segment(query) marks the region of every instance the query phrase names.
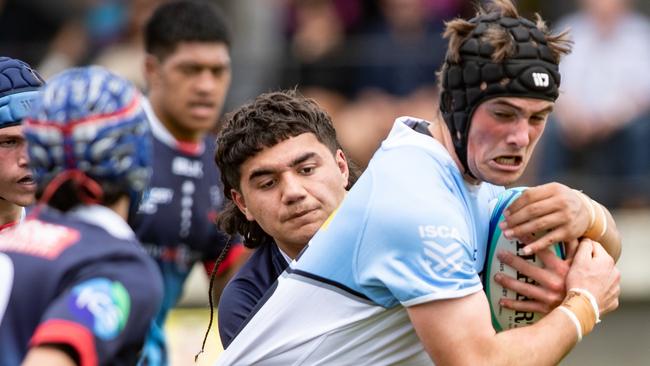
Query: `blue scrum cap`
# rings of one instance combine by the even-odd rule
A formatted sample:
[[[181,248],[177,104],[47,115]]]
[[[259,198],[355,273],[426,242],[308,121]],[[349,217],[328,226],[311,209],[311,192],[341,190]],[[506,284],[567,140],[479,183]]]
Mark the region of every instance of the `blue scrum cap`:
[[[32,104],[38,93],[38,90],[44,83],[43,79],[25,62],[7,57],[0,57],[0,128],[8,127],[20,124],[23,118],[26,117]]]
[[[24,123],[24,133],[27,139],[30,164],[39,185],[45,186],[63,171],[80,171],[99,183],[117,186],[127,192],[141,192],[147,184],[150,175],[152,150],[147,117],[141,105],[141,95],[135,86],[105,69],[97,66],[69,69],[52,78],[39,94]]]

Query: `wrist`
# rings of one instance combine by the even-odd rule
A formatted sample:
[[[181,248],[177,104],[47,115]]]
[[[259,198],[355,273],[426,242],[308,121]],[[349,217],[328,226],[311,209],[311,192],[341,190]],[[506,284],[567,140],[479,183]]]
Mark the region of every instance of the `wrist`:
[[[583,336],[589,334],[600,320],[598,305],[593,295],[588,290],[579,288],[571,288],[567,293],[567,295],[563,302],[558,308],[563,313],[572,321],[576,328],[578,343],[582,338]]]
[[[593,225],[590,226],[583,235],[584,236],[595,241],[599,241],[604,235],[607,230],[607,217],[605,213],[605,209],[599,204],[593,200],[591,200],[591,204],[594,209],[595,213],[595,219]]]
[[[604,235],[607,230],[607,217],[604,208],[594,200],[590,199],[587,195],[580,191],[574,189],[574,191],[586,207],[588,208],[590,217],[588,226],[582,237],[586,237],[595,241],[599,241]]]
[[[582,191],[574,189],[573,190],[579,198],[581,201],[589,211],[590,219],[589,218],[589,223],[585,232],[590,230],[593,226],[595,222],[596,218],[595,213],[595,209],[591,202],[591,199],[585,194]]]

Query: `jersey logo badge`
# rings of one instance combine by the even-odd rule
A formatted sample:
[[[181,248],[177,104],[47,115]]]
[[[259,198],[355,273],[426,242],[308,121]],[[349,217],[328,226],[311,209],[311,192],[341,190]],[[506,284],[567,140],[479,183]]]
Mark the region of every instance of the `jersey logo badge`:
[[[175,175],[185,176],[187,177],[199,179],[203,177],[203,162],[196,160],[191,160],[183,157],[177,156],[172,161],[172,173]]]
[[[106,340],[114,339],[124,328],[128,319],[130,311],[131,303],[129,294],[125,287],[118,281],[112,281],[106,278],[94,278],[76,285],[71,292],[68,303],[68,307],[77,320],[83,324],[101,339]]]
[[[444,271],[443,275],[447,277],[451,276],[453,274],[462,270],[462,264],[463,250],[461,246],[458,242],[454,242],[450,245],[444,246],[432,240],[423,240],[424,248],[424,252],[431,265],[433,266],[433,270],[439,273]]]

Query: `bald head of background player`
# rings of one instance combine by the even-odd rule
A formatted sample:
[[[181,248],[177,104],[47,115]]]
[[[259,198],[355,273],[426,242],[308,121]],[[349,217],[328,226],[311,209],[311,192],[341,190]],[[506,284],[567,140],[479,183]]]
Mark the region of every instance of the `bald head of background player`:
[[[17,223],[23,215],[24,211],[23,207],[33,203],[36,185],[29,170],[26,143],[22,130],[21,121],[27,114],[31,105],[43,83],[43,79],[27,64],[19,60],[6,57],[0,57],[0,231]]]

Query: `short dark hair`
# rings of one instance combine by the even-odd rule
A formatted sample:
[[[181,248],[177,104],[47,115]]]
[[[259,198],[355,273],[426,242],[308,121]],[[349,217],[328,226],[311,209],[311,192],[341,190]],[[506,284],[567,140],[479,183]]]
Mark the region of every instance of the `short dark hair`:
[[[161,60],[174,52],[180,42],[196,42],[223,43],[230,47],[231,40],[229,28],[225,17],[217,7],[208,1],[190,0],[182,0],[165,3],[155,10],[145,25],[144,36],[145,52],[154,55]]]
[[[254,156],[265,148],[271,147],[287,139],[306,133],[313,133],[319,141],[329,148],[334,156],[338,149],[342,149],[336,137],[336,133],[329,115],[321,109],[314,100],[306,98],[292,90],[266,93],[259,96],[250,103],[227,115],[223,129],[218,133],[215,161],[220,171],[227,203],[218,220],[218,224],[222,230],[230,234],[242,234],[246,247],[257,248],[265,242],[274,240],[255,222],[248,221],[232,201],[231,189],[240,190],[241,166],[246,160]],[[349,181],[354,182],[353,176]]]

